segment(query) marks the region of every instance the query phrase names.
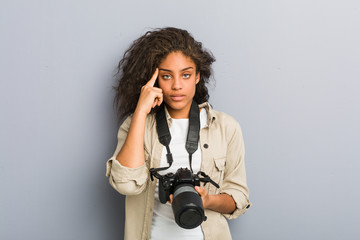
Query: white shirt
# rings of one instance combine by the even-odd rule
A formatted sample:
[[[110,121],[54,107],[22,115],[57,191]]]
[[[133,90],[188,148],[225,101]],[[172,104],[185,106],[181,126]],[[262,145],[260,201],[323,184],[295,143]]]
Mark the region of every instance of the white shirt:
[[[163,204],[159,201],[158,192],[158,185],[156,188],[151,233],[151,240],[160,240],[164,239],[181,240],[198,240],[203,239],[203,234],[200,226],[193,229],[186,229],[182,228],[176,224],[173,213],[172,208],[170,203]],[[169,172],[175,173],[180,168],[186,168],[190,169],[189,162],[189,155],[186,150],[185,146],[189,125],[189,119],[172,119],[172,123],[170,128],[171,140],[169,145],[173,158],[172,166],[168,169],[159,172],[162,176]],[[200,172],[201,162],[201,153],[200,142],[198,148],[192,155],[192,168],[194,173]],[[200,128],[207,126],[207,112],[203,107],[200,112]],[[160,167],[168,166],[166,155],[167,152],[164,146],[162,153]]]

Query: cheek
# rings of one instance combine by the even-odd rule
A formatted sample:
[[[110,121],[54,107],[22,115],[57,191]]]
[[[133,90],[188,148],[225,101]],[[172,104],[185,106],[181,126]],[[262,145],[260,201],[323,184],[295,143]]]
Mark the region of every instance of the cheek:
[[[166,83],[162,81],[158,81],[158,85],[160,89],[161,88],[163,91],[167,89],[168,88],[167,84],[164,84]]]
[[[196,84],[194,83],[190,83],[187,87],[188,91],[195,92],[196,90]]]
[[[159,86],[162,90],[163,95],[165,95],[165,96],[170,94],[172,92],[171,87],[170,87],[167,85],[159,85]]]

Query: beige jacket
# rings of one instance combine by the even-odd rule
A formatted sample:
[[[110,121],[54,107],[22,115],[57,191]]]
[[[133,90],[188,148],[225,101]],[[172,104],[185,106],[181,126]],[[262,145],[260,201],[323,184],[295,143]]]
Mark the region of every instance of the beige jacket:
[[[200,108],[205,107],[208,114],[208,125],[200,130],[200,143],[202,154],[201,170],[207,174],[216,182],[220,185],[220,189],[218,189],[208,182],[205,187],[209,194],[213,194],[226,193],[232,196],[236,203],[237,209],[231,214],[222,214],[211,210],[205,209],[205,214],[208,218],[201,225],[205,240],[231,239],[230,231],[225,217],[229,219],[234,219],[245,213],[250,206],[248,197],[249,193],[247,186],[244,157],[244,144],[241,130],[239,125],[235,119],[224,113],[218,112],[212,109],[208,103],[199,104]],[[106,174],[112,187],[122,194],[126,195],[125,240],[149,240],[152,222],[155,189],[157,180],[151,181],[149,173],[149,169],[159,167],[163,145],[158,140],[156,129],[156,122],[154,114],[148,114],[146,121],[144,145],[145,151],[145,162],[143,166],[133,169],[121,165],[116,159],[118,153],[125,142],[131,121],[131,116],[126,119],[121,126],[118,133],[118,143],[114,155],[107,161],[106,168]],[[172,120],[169,114],[167,113],[169,127],[171,126]]]

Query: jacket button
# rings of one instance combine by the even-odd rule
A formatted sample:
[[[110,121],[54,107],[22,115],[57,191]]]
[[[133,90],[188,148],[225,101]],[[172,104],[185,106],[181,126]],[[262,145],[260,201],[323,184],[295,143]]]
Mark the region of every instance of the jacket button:
[[[208,148],[208,144],[204,144],[203,146],[204,148]]]

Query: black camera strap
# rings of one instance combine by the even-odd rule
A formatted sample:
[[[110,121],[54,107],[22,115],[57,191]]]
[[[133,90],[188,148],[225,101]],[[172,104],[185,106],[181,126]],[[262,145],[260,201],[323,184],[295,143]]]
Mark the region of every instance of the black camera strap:
[[[185,148],[189,154],[189,163],[191,172],[193,172],[192,167],[192,154],[198,149],[198,145],[200,128],[200,111],[197,103],[193,100],[190,108],[189,117],[189,127],[186,142]],[[173,160],[172,154],[170,150],[169,145],[171,140],[171,136],[168,125],[166,117],[165,107],[164,103],[160,108],[156,114],[157,131],[160,143],[166,147],[167,152],[166,156],[169,166],[160,168],[152,169],[150,170],[152,175],[154,175],[159,171],[165,170],[171,167]]]

